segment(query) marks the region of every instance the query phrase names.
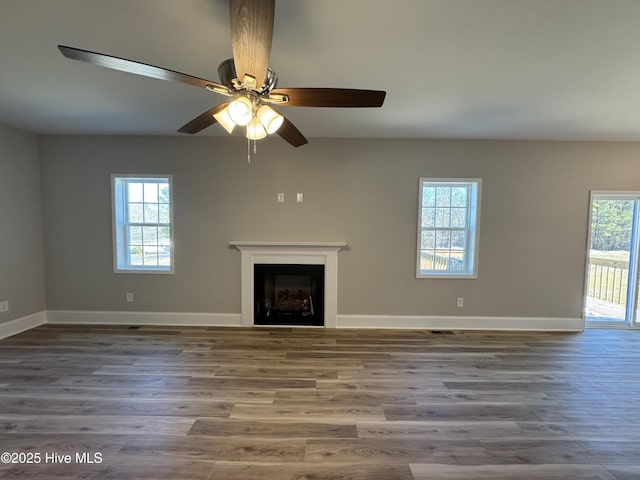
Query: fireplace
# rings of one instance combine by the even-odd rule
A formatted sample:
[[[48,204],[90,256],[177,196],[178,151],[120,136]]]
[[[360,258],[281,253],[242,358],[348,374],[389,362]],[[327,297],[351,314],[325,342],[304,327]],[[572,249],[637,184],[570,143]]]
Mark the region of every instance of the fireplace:
[[[313,298],[315,313],[321,306],[324,320],[318,325],[328,328],[336,328],[338,285],[338,252],[348,247],[346,242],[285,242],[263,241],[230,241],[229,244],[241,252],[241,307],[242,325],[247,326],[262,325],[257,321],[255,298],[260,298],[254,294],[255,284],[255,265],[300,265],[322,267],[324,272],[323,295],[324,302],[319,302]],[[317,297],[318,293],[312,293],[313,297]]]
[[[294,264],[254,264],[254,325],[291,325],[324,326],[324,265]]]

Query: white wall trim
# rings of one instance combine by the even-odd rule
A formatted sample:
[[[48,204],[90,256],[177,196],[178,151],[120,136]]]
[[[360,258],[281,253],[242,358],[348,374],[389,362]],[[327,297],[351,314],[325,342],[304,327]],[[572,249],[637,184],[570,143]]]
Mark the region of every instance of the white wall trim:
[[[337,328],[368,328],[391,329],[459,330],[500,330],[523,331],[582,331],[585,327],[584,320],[580,318],[548,317],[503,317],[481,316],[415,316],[393,315],[337,315]]]
[[[493,330],[516,331],[582,331],[586,327],[583,318],[557,317],[501,317],[479,316],[418,316],[396,315],[338,315],[336,328],[414,329],[435,330]],[[0,324],[0,340],[44,324],[85,324],[181,326],[224,326],[239,327],[243,326],[241,313],[204,313],[101,311],[52,310],[40,312]]]
[[[3,339],[44,324],[47,322],[47,311],[42,311],[6,322],[0,324],[0,339]]]
[[[87,311],[56,310],[48,312],[47,323],[56,324],[98,324],[121,325],[145,325],[188,326],[242,326],[241,315],[233,313],[208,313],[152,312],[112,311]]]

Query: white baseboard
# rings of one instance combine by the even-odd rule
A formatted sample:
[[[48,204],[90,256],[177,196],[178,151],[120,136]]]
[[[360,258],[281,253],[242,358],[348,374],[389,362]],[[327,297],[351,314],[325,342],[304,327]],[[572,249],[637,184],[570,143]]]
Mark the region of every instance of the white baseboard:
[[[585,327],[584,319],[578,318],[552,317],[500,317],[478,316],[416,316],[394,315],[337,315],[337,328],[415,329],[434,330],[499,330],[522,331],[582,331]],[[202,313],[103,311],[54,310],[40,312],[0,324],[0,339],[11,336],[47,323],[54,324],[156,325],[161,326],[225,326],[242,327],[241,313]]]
[[[522,331],[582,331],[585,327],[584,320],[580,318],[546,317],[501,317],[479,316],[414,316],[392,315],[337,315],[337,328],[365,328],[388,329],[415,329],[438,330],[499,330]]]
[[[86,311],[54,310],[48,312],[47,323],[56,324],[99,324],[122,325],[204,326],[241,326],[241,315],[232,313],[225,314],[211,313],[150,312],[112,311]]]
[[[12,320],[4,323],[0,323],[0,339],[9,337],[44,324],[47,322],[47,311],[42,311],[30,315]]]

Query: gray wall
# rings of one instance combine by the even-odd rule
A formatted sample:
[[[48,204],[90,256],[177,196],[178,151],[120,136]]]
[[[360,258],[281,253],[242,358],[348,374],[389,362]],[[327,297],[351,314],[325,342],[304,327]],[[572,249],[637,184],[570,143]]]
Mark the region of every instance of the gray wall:
[[[0,125],[0,301],[9,301],[10,311],[0,314],[0,323],[45,310],[44,272],[39,164],[38,158],[38,141],[36,136],[10,127]]]
[[[582,310],[588,213],[590,189],[640,190],[640,144],[610,143],[312,139],[310,144],[295,150],[277,138],[258,143],[258,155],[247,166],[245,142],[241,138],[181,137],[43,137],[41,147],[48,309],[115,310],[240,313],[240,254],[226,245],[229,240],[348,241],[349,249],[339,254],[339,314],[470,315],[580,317]],[[482,177],[483,189],[479,250],[479,278],[474,280],[415,279],[418,177]],[[172,173],[174,180],[175,243],[175,275],[112,274],[110,179],[112,173]],[[286,204],[276,204],[276,192],[286,193]],[[127,290],[135,292],[134,304],[124,302]],[[295,204],[295,192],[304,192],[305,203]],[[465,308],[455,308],[457,296],[465,296]]]

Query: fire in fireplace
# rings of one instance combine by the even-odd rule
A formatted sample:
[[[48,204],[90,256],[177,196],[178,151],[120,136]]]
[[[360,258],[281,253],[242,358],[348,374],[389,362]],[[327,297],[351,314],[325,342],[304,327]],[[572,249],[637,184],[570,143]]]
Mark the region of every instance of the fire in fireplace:
[[[254,269],[254,323],[258,325],[291,325],[324,326],[324,265],[280,264],[255,264]]]

